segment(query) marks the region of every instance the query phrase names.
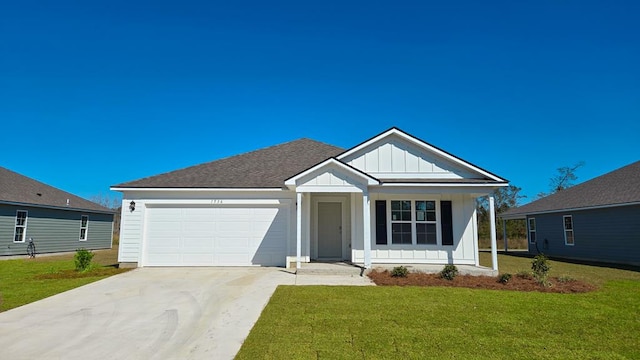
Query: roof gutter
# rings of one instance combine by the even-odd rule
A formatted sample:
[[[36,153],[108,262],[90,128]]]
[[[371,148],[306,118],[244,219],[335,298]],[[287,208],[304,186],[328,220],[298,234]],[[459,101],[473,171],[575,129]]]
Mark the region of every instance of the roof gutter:
[[[592,210],[599,209],[619,207],[638,205],[640,205],[640,202],[629,202],[631,203],[626,203],[612,204],[596,206],[585,207],[571,208],[561,209],[542,211],[529,212],[519,213],[508,215],[503,215],[502,218],[505,219],[525,219],[526,216],[535,215],[546,214],[579,211]]]
[[[214,191],[219,192],[245,191],[258,192],[263,192],[267,191],[272,192],[288,191],[287,189],[279,188],[170,188],[162,187],[154,188],[146,187],[142,188],[130,187],[126,187],[112,186],[109,190],[122,192],[127,191],[143,191],[147,192],[154,191],[167,191],[190,192],[210,192]]]
[[[0,204],[5,204],[7,205],[33,207],[42,208],[61,210],[75,211],[86,212],[100,213],[109,214],[114,214],[118,212],[114,210],[101,210],[82,208],[59,206],[48,205],[38,204],[29,203],[15,202],[0,200]]]

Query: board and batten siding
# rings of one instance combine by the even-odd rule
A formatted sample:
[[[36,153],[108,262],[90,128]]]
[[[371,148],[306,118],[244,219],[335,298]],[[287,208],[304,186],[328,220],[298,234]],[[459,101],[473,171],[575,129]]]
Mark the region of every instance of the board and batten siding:
[[[79,248],[94,249],[106,249],[112,247],[113,220],[114,214],[85,212],[74,210],[67,210],[35,207],[29,206],[0,205],[0,255],[25,255],[29,239],[33,237],[37,253],[45,253],[74,251]],[[28,212],[25,243],[14,243],[14,235],[15,219],[17,210],[24,210]],[[89,219],[86,241],[80,241],[81,215],[87,215]]]
[[[473,178],[474,175],[456,166],[450,162],[434,154],[419,150],[418,148],[399,139],[388,138],[382,143],[373,144],[362,151],[351,155],[342,160],[352,166],[377,178],[396,178],[403,175],[407,178],[450,178],[454,179]]]
[[[640,264],[640,205],[626,206],[545,214],[532,216],[536,222],[537,244],[529,244],[529,250],[533,253],[542,252],[550,256],[574,259],[617,263]],[[575,245],[565,245],[563,219],[564,215],[572,215]]]
[[[477,250],[477,230],[474,220],[476,202],[472,196],[464,194],[413,194],[399,195],[379,193],[371,193],[371,221],[372,251],[371,256],[372,262],[381,264],[387,263],[440,264],[456,264],[475,265]],[[452,246],[446,245],[376,245],[375,240],[376,233],[375,222],[375,200],[438,200],[438,208],[440,201],[447,200],[452,202],[453,238],[454,242]],[[362,196],[356,196],[355,206],[357,207],[356,211],[355,238],[352,242],[353,246],[352,253],[353,261],[357,263],[364,263],[364,249],[362,233]],[[439,244],[441,242],[440,218],[438,219]]]

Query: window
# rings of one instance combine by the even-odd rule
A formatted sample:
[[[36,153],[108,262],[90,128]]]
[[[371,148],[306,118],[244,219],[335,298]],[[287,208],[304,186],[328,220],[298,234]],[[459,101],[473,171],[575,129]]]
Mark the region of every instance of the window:
[[[567,215],[563,216],[564,233],[565,241],[565,245],[574,245],[574,233],[573,229],[572,216],[570,215]]]
[[[392,244],[412,244],[412,223],[411,219],[412,201],[403,200],[401,201],[391,201],[391,236]]]
[[[536,242],[536,225],[535,218],[529,218],[528,221],[528,227],[529,237],[529,241],[531,244],[535,244]]]
[[[416,240],[417,244],[437,244],[436,223],[436,206],[435,201],[415,201],[416,229]]]
[[[14,242],[25,242],[26,231],[27,225],[27,219],[28,215],[27,211],[22,210],[18,210],[16,213],[15,225],[14,238]]]
[[[438,241],[437,222],[437,212],[436,201],[428,200],[392,200],[390,202],[391,212],[390,210],[391,217],[390,221],[391,227],[391,244],[409,244],[432,245],[437,245]],[[378,235],[377,239],[383,238]],[[382,209],[382,204],[379,208]],[[388,244],[386,242],[381,244]]]
[[[385,245],[388,243],[387,238],[387,213],[386,215],[387,208],[387,204],[386,200],[376,200],[375,204],[376,210],[375,214],[376,216],[376,245]]]
[[[86,241],[87,239],[88,225],[88,220],[89,220],[87,215],[82,215],[81,218],[80,235],[79,240],[82,241]]]

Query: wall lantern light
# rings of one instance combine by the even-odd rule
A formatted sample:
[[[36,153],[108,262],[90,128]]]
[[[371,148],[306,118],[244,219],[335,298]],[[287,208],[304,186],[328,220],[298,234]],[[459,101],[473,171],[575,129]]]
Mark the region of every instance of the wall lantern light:
[[[129,205],[129,208],[132,213],[135,209],[135,205],[136,205],[134,201],[131,201]]]

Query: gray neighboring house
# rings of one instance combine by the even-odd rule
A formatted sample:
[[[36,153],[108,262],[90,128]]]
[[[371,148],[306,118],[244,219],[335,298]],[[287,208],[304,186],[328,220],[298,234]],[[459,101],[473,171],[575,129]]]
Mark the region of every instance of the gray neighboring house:
[[[29,239],[33,238],[38,253],[73,251],[79,248],[94,249],[111,248],[112,242],[114,211],[87,200],[1,167],[0,168],[0,255],[25,255]]]
[[[535,254],[541,252],[551,256],[571,259],[640,265],[640,160],[609,173],[506,212],[502,215],[503,219],[526,219],[527,225],[529,252]]]

